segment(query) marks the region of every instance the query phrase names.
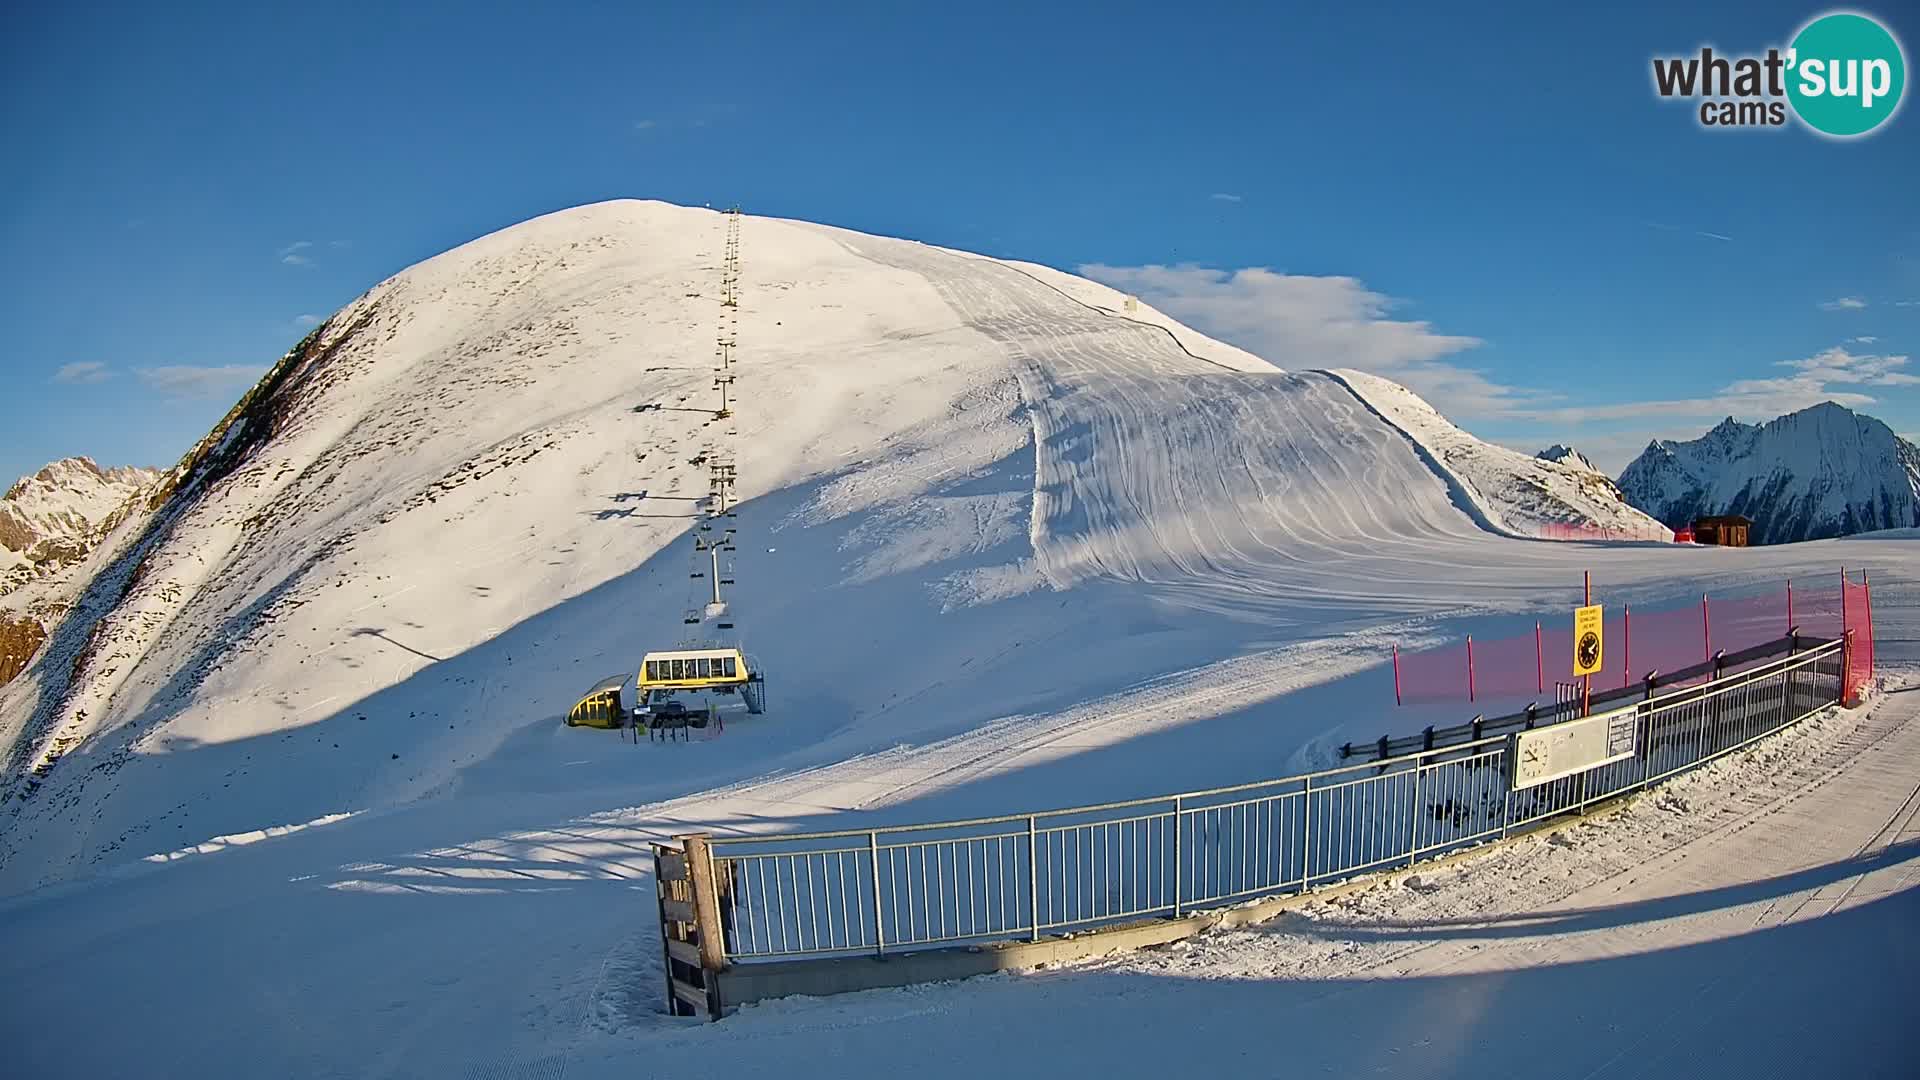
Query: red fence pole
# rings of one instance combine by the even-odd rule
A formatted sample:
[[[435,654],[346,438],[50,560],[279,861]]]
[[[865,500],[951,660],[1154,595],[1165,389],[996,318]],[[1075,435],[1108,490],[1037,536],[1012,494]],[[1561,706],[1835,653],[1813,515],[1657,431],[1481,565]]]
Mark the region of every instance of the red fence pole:
[[[1582,698],[1581,713],[1583,717],[1590,715],[1591,695],[1591,674],[1582,677]],[[1591,578],[1590,571],[1583,571],[1583,604],[1590,606],[1592,602],[1591,597]]]
[[[1703,593],[1702,605],[1703,621],[1703,630],[1704,658],[1707,662],[1711,662],[1712,656],[1710,625],[1710,614],[1707,594]]]
[[[1466,638],[1467,664],[1470,703],[1476,699],[1473,653],[1473,640],[1470,634]]]
[[[1536,621],[1536,653],[1537,675],[1537,691],[1544,693],[1544,670],[1541,622]]]
[[[1629,685],[1631,674],[1631,655],[1630,604],[1623,604],[1623,611],[1623,687]]]
[[[1392,659],[1393,665],[1394,687],[1396,699],[1396,706],[1402,705],[1401,681],[1397,642],[1393,644]]]

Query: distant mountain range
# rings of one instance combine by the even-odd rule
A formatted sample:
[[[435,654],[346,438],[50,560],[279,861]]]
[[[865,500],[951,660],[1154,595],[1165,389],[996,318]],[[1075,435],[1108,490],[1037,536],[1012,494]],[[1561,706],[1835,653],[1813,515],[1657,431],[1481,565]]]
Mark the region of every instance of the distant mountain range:
[[[135,494],[160,476],[156,470],[134,467],[104,469],[86,456],[55,461],[33,475],[21,479],[0,498],[0,595],[27,581],[79,560],[90,551],[106,520]]]
[[[1729,417],[1700,438],[1688,441],[1654,440],[1621,474],[1618,483],[1628,502],[1673,528],[1706,514],[1737,514],[1753,519],[1752,542],[1774,544],[1920,525],[1920,448],[1895,434],[1885,423],[1830,402],[1791,413],[1760,425],[1742,424]]]
[[[137,495],[149,489],[161,474],[155,470],[135,467],[104,469],[86,456],[56,461],[19,481],[0,496],[0,686],[24,669],[80,586],[85,560],[131,509]]]

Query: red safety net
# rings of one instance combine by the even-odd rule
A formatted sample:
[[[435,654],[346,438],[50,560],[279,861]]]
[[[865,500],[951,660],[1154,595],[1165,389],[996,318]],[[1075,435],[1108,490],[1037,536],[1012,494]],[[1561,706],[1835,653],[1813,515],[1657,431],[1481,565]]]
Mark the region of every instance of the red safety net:
[[[1795,628],[1804,636],[1832,639],[1864,621],[1865,586],[1846,586],[1861,593],[1856,600],[1847,600],[1829,583],[1824,588],[1786,584],[1773,591],[1727,598],[1703,596],[1684,606],[1663,605],[1659,610],[1612,604],[1605,609],[1602,666],[1592,679],[1595,688],[1624,686],[1655,672],[1673,672],[1782,638]],[[1395,691],[1399,703],[1547,700],[1556,683],[1572,679],[1573,637],[1570,617],[1538,624],[1532,633],[1488,639],[1472,638],[1440,649],[1395,652]]]
[[[1858,702],[1862,691],[1872,680],[1874,673],[1874,641],[1870,587],[1863,574],[1863,582],[1856,584],[1843,579],[1841,604],[1843,624],[1850,635],[1847,669],[1842,698],[1850,704]]]
[[[1656,522],[1649,521],[1636,525],[1602,525],[1590,522],[1545,522],[1538,525],[1534,533],[1541,539],[1561,541],[1616,541],[1621,540],[1666,542],[1673,539],[1674,533]]]

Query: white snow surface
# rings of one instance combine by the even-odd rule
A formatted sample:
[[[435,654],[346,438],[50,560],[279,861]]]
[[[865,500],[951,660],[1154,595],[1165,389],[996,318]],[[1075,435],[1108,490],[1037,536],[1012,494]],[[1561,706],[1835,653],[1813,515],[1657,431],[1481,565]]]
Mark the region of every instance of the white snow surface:
[[[1342,369],[1334,373],[1382,417],[1405,433],[1449,480],[1461,502],[1490,529],[1521,536],[1539,536],[1552,524],[1596,525],[1625,537],[1670,542],[1672,532],[1626,502],[1611,481],[1586,464],[1529,455],[1481,441],[1460,429],[1412,392],[1379,376]]]
[[[394,276],[332,317],[272,400],[277,418],[253,416],[208,439],[216,454],[275,425],[232,473],[209,485],[191,479],[160,514],[129,524],[90,566],[95,586],[25,675],[0,691],[0,734],[16,790],[33,769],[48,775],[0,821],[0,891],[14,891],[212,837],[444,793],[515,731],[559,714],[586,684],[679,637],[690,594],[685,536],[706,486],[703,451],[736,456],[744,501],[734,611],[787,703],[778,732],[811,760],[1073,706],[1158,677],[1350,631],[1377,650],[1379,626],[1483,600],[1512,577],[1454,566],[1498,531],[1548,515],[1606,522],[1619,515],[1541,462],[1476,442],[1394,384],[1354,374],[1286,373],[1072,275],[803,223],[747,218],[741,308],[717,303],[723,216],[659,203],[614,202],[554,214],[484,237]],[[721,319],[738,338],[737,416],[715,423],[711,368]]]
[[[1881,421],[1827,401],[1759,425],[1739,423],[1730,417],[1696,440],[1654,442],[1620,474],[1620,486],[1632,503],[1664,521],[1682,523],[1704,514],[1741,514],[1754,521],[1754,543],[1781,543],[1864,532],[1920,526],[1920,448],[1899,437]]]
[[[1486,971],[1424,972],[1391,990],[1337,961],[1350,945],[1250,933],[1193,973],[1145,956],[1124,965],[752,1009],[709,1029],[664,1018],[648,839],[688,832],[848,827],[1004,813],[1244,782],[1322,765],[1338,742],[1468,719],[1460,710],[1393,710],[1385,648],[1567,615],[1588,569],[1601,599],[1644,605],[1866,567],[1893,677],[1912,676],[1916,583],[1910,539],[1868,539],[1743,550],[1519,539],[1528,523],[1605,507],[1581,487],[1535,489],[1502,463],[1551,464],[1484,450],[1398,387],[1351,373],[1281,372],[1068,275],[800,222],[744,220],[736,418],[708,425],[723,218],[661,203],[615,202],[551,215],[473,242],[385,281],[322,328],[323,359],[289,383],[278,428],[231,474],[116,534],[117,551],[94,555],[97,634],[0,690],[0,742],[65,753],[1,821],[0,978],[25,992],[0,1011],[0,1037],[26,1075],[600,1076],[713,1060],[749,1075],[837,1075],[881,1059],[931,1074],[1127,1072],[1203,1048],[1209,1064],[1269,1060],[1289,1030],[1336,1076],[1398,1060],[1410,1075],[1461,1071],[1432,1015],[1491,1022],[1493,1000],[1543,1011],[1600,962],[1576,952],[1522,950]],[[689,744],[624,744],[617,734],[558,725],[577,692],[683,632],[691,506],[706,487],[699,451],[730,444],[743,483],[735,603],[746,646],[768,672],[771,711]],[[1569,900],[1580,881],[1501,854],[1442,916],[1501,898],[1515,912]],[[1565,1022],[1537,1038],[1506,1039],[1490,1075],[1535,1075]],[[1873,960],[1874,925],[1821,938],[1820,955]],[[1429,1018],[1408,1038],[1382,1017]]]

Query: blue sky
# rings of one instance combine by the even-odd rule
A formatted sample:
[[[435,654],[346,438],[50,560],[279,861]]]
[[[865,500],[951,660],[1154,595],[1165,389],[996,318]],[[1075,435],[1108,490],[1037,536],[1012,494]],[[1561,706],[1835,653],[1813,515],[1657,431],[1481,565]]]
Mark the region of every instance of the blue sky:
[[[1572,4],[1338,12],[1327,6],[1108,3],[838,4],[807,17],[799,5],[405,4],[357,15],[329,5],[30,6],[13,13],[0,48],[0,169],[1,478],[80,452],[106,463],[170,464],[303,329],[390,273],[478,235],[554,209],[617,196],[714,202],[1083,270],[1291,367],[1363,366],[1409,382],[1473,432],[1526,449],[1569,440],[1616,469],[1650,436],[1694,436],[1728,413],[1755,419],[1831,397],[1920,433],[1920,379],[1903,358],[1920,348],[1920,120],[1910,106],[1873,137],[1837,143],[1799,129],[1715,133],[1651,91],[1650,57],[1782,45],[1820,6],[1763,3],[1619,5],[1599,17]],[[1874,9],[1914,51],[1920,26],[1892,5]]]

